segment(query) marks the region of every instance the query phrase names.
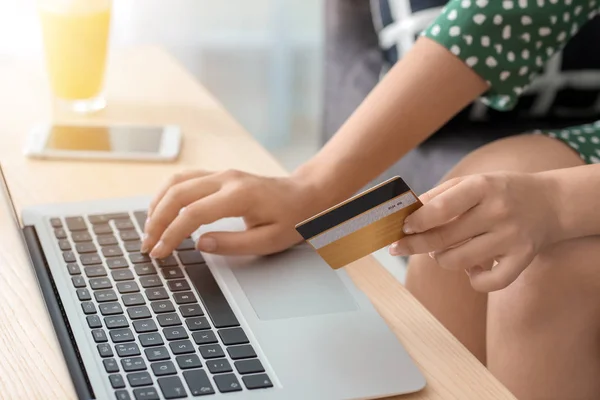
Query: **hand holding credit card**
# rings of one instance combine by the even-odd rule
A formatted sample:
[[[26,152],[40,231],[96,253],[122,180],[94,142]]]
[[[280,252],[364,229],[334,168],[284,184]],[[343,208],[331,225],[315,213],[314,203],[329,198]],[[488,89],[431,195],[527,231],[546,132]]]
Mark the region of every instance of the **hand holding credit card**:
[[[405,218],[422,206],[420,200],[400,177],[394,177],[314,216],[296,225],[296,229],[301,235],[333,269],[337,269],[374,252],[401,239],[404,235],[402,229]]]

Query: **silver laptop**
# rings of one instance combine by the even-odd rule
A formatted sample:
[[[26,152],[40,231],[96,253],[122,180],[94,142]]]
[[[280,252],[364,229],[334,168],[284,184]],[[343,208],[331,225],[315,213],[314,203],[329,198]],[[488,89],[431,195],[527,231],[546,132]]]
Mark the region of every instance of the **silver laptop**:
[[[22,226],[15,226],[15,236],[21,229],[24,246],[15,251],[27,250],[51,317],[79,399],[139,400],[205,397],[240,399],[369,399],[417,391],[424,387],[425,380],[394,335],[363,293],[357,289],[344,270],[331,270],[309,247],[299,246],[280,254],[267,257],[225,257],[202,254],[194,249],[194,236],[185,240],[172,255],[162,260],[153,260],[138,251],[149,198],[130,198],[67,204],[42,205],[22,210]],[[4,215],[15,214],[1,168],[2,183],[0,204]],[[244,227],[239,219],[226,219],[201,230],[240,230]]]

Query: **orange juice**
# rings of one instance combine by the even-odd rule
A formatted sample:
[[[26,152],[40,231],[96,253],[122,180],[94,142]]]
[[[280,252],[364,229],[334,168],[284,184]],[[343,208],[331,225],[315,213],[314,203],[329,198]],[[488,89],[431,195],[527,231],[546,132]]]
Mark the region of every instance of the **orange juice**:
[[[111,0],[39,0],[38,3],[41,20],[48,75],[53,92],[58,98],[66,100],[80,100],[93,98],[101,93],[106,63],[111,10]]]

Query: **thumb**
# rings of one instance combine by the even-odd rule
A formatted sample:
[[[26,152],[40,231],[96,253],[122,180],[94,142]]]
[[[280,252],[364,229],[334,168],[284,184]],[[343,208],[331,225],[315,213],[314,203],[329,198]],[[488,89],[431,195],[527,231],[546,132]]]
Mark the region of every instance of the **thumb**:
[[[455,186],[459,183],[464,180],[464,177],[457,177],[444,182],[428,191],[420,196],[418,197],[424,205],[429,202],[446,191]]]
[[[231,232],[221,231],[206,233],[199,238],[197,245],[197,249],[204,252],[222,255],[265,255],[274,253],[285,249],[294,243],[294,238],[289,235],[282,234],[281,228],[275,225],[266,225],[242,231]]]

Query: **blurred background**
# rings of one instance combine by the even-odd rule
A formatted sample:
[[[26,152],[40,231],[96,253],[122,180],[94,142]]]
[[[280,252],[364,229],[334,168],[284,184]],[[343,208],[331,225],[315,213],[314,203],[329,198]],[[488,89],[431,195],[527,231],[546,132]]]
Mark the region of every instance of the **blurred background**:
[[[272,152],[289,170],[300,164],[317,150],[320,140],[322,98],[323,0],[168,0],[114,0],[111,39],[111,52],[142,44],[160,45],[180,61],[225,107],[253,136]],[[42,59],[42,47],[39,22],[34,0],[0,0],[0,57],[18,57]]]

